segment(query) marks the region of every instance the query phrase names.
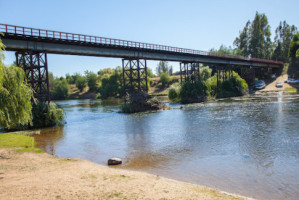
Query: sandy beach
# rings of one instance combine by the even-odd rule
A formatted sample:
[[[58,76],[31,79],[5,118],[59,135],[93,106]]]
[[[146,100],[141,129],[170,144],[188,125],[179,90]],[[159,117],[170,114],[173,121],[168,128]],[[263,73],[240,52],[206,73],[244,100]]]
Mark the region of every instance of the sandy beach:
[[[78,159],[65,159],[52,156],[46,153],[24,152],[18,152],[14,149],[4,148],[0,148],[0,200],[31,199],[69,199],[73,200],[78,199],[165,199],[203,199],[207,200],[218,199],[222,199],[226,200],[231,199],[249,199],[247,198],[215,190],[210,188],[173,180],[145,173],[118,169],[108,167],[99,165],[86,160]]]

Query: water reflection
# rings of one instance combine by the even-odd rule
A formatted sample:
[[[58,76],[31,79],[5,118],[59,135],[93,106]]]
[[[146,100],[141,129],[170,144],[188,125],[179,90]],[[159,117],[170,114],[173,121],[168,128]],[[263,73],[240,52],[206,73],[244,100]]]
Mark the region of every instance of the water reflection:
[[[58,142],[64,138],[64,127],[62,126],[57,127],[44,129],[42,129],[40,130],[40,134],[34,135],[35,140],[37,143],[38,147],[44,150],[52,155],[55,155],[55,148]]]
[[[43,130],[43,134],[35,136],[41,148],[53,154],[64,157],[79,157],[91,160],[98,163],[105,164],[108,158],[116,156],[123,158],[124,164],[118,167],[141,170],[181,180],[199,184],[203,184],[232,192],[263,199],[295,199],[299,194],[299,123],[299,96],[274,93],[263,96],[254,95],[240,98],[224,99],[215,102],[187,105],[182,110],[178,109],[154,113],[133,114],[129,115],[118,113],[120,101],[84,100],[60,101],[58,104],[65,108],[67,115],[67,124],[63,127]],[[176,104],[168,104],[172,106],[180,106]]]

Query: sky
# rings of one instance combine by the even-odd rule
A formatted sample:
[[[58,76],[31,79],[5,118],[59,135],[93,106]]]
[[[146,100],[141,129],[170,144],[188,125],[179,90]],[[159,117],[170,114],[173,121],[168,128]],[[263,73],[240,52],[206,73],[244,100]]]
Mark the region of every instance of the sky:
[[[98,36],[166,45],[177,47],[208,51],[212,48],[219,48],[222,44],[228,46],[232,46],[234,40],[245,25],[248,20],[253,20],[256,12],[265,13],[271,26],[272,38],[274,38],[275,30],[280,21],[286,20],[288,24],[299,27],[299,0],[293,0],[204,0],[108,0],[80,0],[4,0],[0,0],[0,6],[1,14],[0,23],[36,28]],[[63,76],[67,73],[71,74],[75,73],[79,73],[83,74],[85,70],[96,72],[104,68],[114,68],[121,65],[121,58],[111,58],[76,56],[48,54],[48,69],[56,76]],[[14,52],[6,52],[5,64],[12,64],[15,59]],[[148,61],[148,67],[155,71],[158,62],[152,61]],[[168,62],[174,67],[174,71],[180,70],[178,62]]]

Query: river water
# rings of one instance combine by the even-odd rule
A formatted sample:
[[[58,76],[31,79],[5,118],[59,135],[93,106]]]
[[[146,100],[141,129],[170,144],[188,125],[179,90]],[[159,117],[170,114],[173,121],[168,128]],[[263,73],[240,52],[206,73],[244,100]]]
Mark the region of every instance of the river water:
[[[138,170],[183,181],[204,185],[231,192],[259,199],[299,199],[299,95],[287,95],[279,93],[260,96],[255,95],[247,97],[228,99],[205,103],[188,105],[183,108],[153,113],[125,114],[119,113],[119,101],[82,100],[72,100],[56,102],[66,110],[66,126],[40,130],[42,134],[34,136],[40,148],[54,155],[61,157],[77,157],[87,159],[106,166],[107,159],[111,157],[119,157],[123,159],[123,164],[119,168]],[[168,104],[173,107],[178,107],[178,104]]]

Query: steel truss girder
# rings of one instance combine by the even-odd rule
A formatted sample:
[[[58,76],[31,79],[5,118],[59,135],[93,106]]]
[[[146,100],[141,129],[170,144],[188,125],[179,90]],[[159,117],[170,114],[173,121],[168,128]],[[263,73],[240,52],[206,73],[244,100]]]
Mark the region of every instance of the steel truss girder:
[[[129,94],[131,94],[137,92],[147,93],[148,91],[147,69],[147,63],[145,59],[133,58],[131,59],[123,59],[122,62],[123,73],[123,77],[124,95]]]
[[[27,83],[31,85],[31,86],[34,91],[34,97],[41,101],[50,101],[49,84],[48,72],[47,55],[45,52],[25,51],[20,51],[16,52],[16,60],[17,66],[22,67],[26,75]]]

